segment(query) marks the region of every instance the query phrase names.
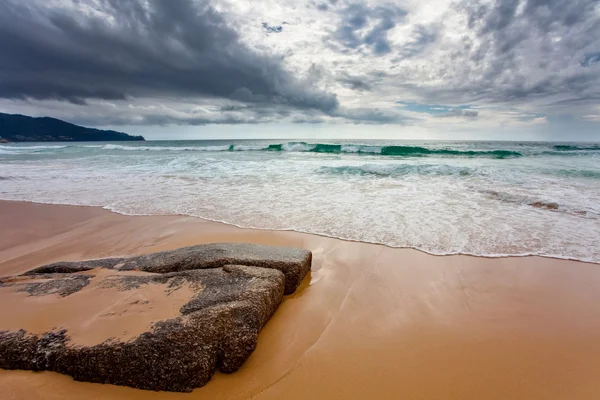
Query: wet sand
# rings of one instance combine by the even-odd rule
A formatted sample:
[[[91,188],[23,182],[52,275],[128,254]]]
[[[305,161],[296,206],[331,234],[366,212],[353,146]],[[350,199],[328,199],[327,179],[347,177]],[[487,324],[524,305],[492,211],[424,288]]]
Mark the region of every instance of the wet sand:
[[[313,398],[374,399],[600,399],[600,297],[600,265],[536,257],[490,259],[461,256],[434,257],[418,251],[351,242],[300,233],[247,230],[185,216],[130,217],[91,207],[77,207],[0,201],[0,275],[13,275],[53,261],[149,253],[194,244],[227,241],[304,247],[314,252],[313,270],[295,294],[287,297],[260,334],[258,348],[238,372],[231,375],[217,374],[208,385],[189,394],[149,392],[122,387],[76,382],[69,377],[47,372],[0,371],[0,398],[5,399],[217,399],[300,399]],[[18,312],[23,299],[15,297],[9,301],[0,301],[0,307]]]

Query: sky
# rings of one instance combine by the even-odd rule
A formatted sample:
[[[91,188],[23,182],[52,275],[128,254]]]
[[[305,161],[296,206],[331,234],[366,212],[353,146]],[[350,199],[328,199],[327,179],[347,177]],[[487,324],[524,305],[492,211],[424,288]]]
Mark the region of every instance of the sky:
[[[299,138],[539,140],[600,140],[600,0],[401,0],[391,1],[355,0],[1,0],[0,13],[0,112],[60,118],[77,124],[143,135],[150,139]]]

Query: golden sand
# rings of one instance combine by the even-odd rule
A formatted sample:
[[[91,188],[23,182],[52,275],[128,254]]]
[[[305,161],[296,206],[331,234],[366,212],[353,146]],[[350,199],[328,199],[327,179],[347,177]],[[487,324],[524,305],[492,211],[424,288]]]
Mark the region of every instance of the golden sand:
[[[229,375],[217,373],[208,385],[189,394],[156,393],[108,385],[75,382],[67,376],[46,372],[0,371],[0,398],[5,399],[284,399],[574,399],[599,399],[600,393],[600,265],[536,257],[491,259],[462,256],[435,257],[413,250],[350,242],[301,233],[246,230],[189,217],[175,216],[139,217],[122,216],[97,208],[0,202],[0,275],[13,275],[53,261],[147,253],[194,244],[228,241],[304,247],[314,252],[313,272],[295,294],[287,297],[259,336],[258,347],[239,372]],[[18,309],[22,297],[8,304],[0,301],[0,307]]]
[[[119,290],[119,278],[124,275],[150,275],[145,273],[121,272],[102,269],[96,269],[79,274],[92,276],[87,287],[63,298],[57,293],[38,296],[30,296],[25,292],[19,290],[19,286],[0,287],[0,331],[6,330],[13,331],[24,329],[30,333],[38,334],[65,329],[68,333],[70,346],[92,346],[110,340],[125,342],[133,339],[150,330],[154,323],[179,316],[181,307],[191,299],[194,293],[188,285],[172,288],[167,284],[148,284],[134,290]],[[37,279],[21,281],[28,283],[43,282],[49,279]],[[112,281],[114,285],[106,286]]]

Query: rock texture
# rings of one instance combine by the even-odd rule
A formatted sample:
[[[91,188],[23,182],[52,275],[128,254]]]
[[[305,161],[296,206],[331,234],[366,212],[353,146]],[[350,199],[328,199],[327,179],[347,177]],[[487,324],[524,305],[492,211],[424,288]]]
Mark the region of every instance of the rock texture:
[[[121,270],[137,270],[155,273],[164,273],[221,267],[227,265],[244,265],[261,267],[280,270],[285,276],[285,295],[290,294],[294,292],[310,268],[312,260],[312,253],[302,249],[287,247],[257,245],[241,243],[216,243],[186,247],[174,250],[127,258],[113,258],[73,262],[60,262],[40,267],[29,272],[26,274],[78,272],[100,267]]]
[[[0,285],[12,287],[36,296],[50,295],[68,296],[85,289],[94,268],[107,268],[115,271],[142,270],[150,273],[129,276],[127,271],[101,278],[100,285],[129,291],[142,290],[147,285],[160,284],[175,290],[183,285],[193,289],[193,296],[180,310],[178,316],[154,324],[150,330],[129,341],[108,340],[95,346],[72,345],[68,330],[60,329],[37,335],[22,330],[0,332],[0,368],[7,369],[47,370],[67,374],[80,381],[117,384],[143,389],[188,392],[207,383],[217,368],[226,373],[235,372],[255,349],[259,331],[279,305],[285,293],[292,293],[310,269],[311,252],[299,249],[239,244],[215,244],[199,246],[129,258],[119,258],[54,264],[38,268],[16,278],[0,279]],[[46,278],[43,283],[38,282],[37,277]]]

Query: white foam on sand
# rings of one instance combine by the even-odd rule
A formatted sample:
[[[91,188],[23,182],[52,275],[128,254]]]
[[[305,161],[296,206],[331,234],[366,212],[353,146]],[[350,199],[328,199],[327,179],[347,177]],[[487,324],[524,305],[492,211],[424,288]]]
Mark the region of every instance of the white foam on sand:
[[[518,158],[510,159],[426,157],[400,158],[350,153],[358,147],[347,145],[343,154],[325,154],[307,153],[311,144],[289,142],[287,152],[252,151],[267,148],[265,144],[237,144],[239,151],[219,151],[231,145],[192,146],[107,144],[79,156],[61,157],[58,152],[51,157],[19,159],[12,154],[10,162],[0,164],[0,199],[101,206],[120,213],[137,215],[184,214],[251,228],[301,231],[351,240],[420,249],[432,254],[466,254],[482,256],[537,255],[600,262],[600,248],[597,244],[600,233],[600,180],[583,175],[557,173],[566,170],[593,170],[596,160],[580,156],[570,158]],[[188,147],[194,151],[180,151]]]

